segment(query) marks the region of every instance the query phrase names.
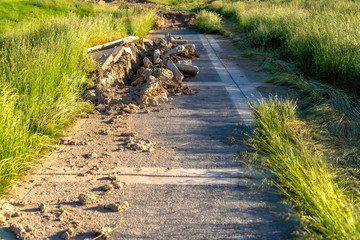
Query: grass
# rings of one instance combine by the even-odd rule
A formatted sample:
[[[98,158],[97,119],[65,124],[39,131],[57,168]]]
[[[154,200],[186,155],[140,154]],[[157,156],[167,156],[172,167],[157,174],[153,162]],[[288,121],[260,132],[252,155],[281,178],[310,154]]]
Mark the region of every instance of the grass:
[[[274,98],[260,101],[258,105],[253,106],[257,123],[255,134],[251,139],[250,145],[259,152],[249,162],[257,167],[261,166],[277,176],[279,181],[273,182],[295,206],[293,213],[299,218],[302,225],[300,237],[307,239],[360,239],[359,209],[360,189],[360,106],[357,92],[360,86],[357,76],[360,64],[358,42],[359,3],[338,0],[324,1],[310,1],[295,0],[291,1],[214,1],[209,8],[227,17],[231,20],[223,25],[222,34],[229,35],[235,42],[240,43],[245,55],[255,58],[259,61],[261,70],[271,72],[265,81],[285,86],[291,91],[291,96],[296,102]]]
[[[143,37],[152,27],[154,20],[154,13],[148,12],[119,10],[114,8],[106,8],[70,0],[36,1],[19,1],[4,1],[0,3],[2,14],[1,25],[6,22],[12,21],[10,29],[3,29],[0,38],[0,104],[1,108],[0,119],[0,194],[4,193],[9,185],[36,162],[46,149],[56,142],[63,129],[92,107],[90,103],[82,101],[82,95],[92,84],[87,77],[91,71],[95,70],[95,65],[86,53],[86,47],[102,42],[129,35],[136,35]],[[27,11],[37,13],[32,16],[16,18],[16,14],[12,11],[4,11],[21,8],[22,13]],[[54,10],[50,13],[42,13],[44,7]],[[84,9],[91,9],[84,14]],[[23,7],[30,5],[29,10]],[[12,7],[8,9],[6,4]]]
[[[203,0],[148,0],[148,2],[156,3],[158,4],[170,6],[175,6],[183,4],[189,4],[198,3],[202,3],[205,1]]]
[[[204,10],[201,10],[198,14],[194,22],[194,24],[198,31],[202,33],[216,33],[221,31],[222,27],[221,22],[221,18],[218,14]]]
[[[154,3],[158,4],[160,9],[165,8],[166,12],[170,8],[172,10],[179,11],[196,12],[200,10],[201,9],[205,8],[207,0],[145,0],[148,2]]]
[[[296,104],[291,101],[274,98],[267,100],[261,100],[258,105],[253,106],[254,111],[257,122],[255,134],[251,142],[252,147],[262,153],[256,159],[253,163],[257,166],[261,166],[278,177],[279,181],[275,183],[282,192],[295,206],[298,210],[303,229],[303,237],[312,239],[316,238],[339,239],[360,239],[359,207],[357,202],[353,197],[350,192],[337,183],[335,174],[332,168],[328,164],[312,139],[312,131],[306,127],[305,123],[300,121],[296,113]]]
[[[211,4],[210,8],[236,21],[237,30],[246,33],[252,46],[274,51],[284,59],[294,61],[305,76],[310,76],[333,85],[356,92],[360,90],[360,39],[359,23],[360,17],[360,4],[355,1],[331,0],[308,1],[302,0],[294,0],[290,1],[216,1]]]

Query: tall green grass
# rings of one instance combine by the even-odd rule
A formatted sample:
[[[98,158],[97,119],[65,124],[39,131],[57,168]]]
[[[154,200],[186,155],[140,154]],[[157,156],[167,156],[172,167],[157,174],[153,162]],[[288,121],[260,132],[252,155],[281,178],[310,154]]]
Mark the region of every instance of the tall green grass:
[[[303,237],[312,239],[316,238],[337,239],[360,239],[359,205],[357,201],[343,188],[337,183],[335,174],[324,158],[321,152],[317,148],[311,137],[311,131],[308,131],[304,123],[299,120],[296,114],[296,104],[291,101],[274,98],[267,100],[261,100],[258,105],[253,106],[254,111],[257,122],[255,134],[251,142],[252,147],[261,153],[256,159],[255,166],[261,166],[278,177],[279,181],[275,183],[282,192],[295,206],[299,211],[299,215],[303,229]]]
[[[201,10],[196,17],[194,24],[197,30],[201,32],[202,33],[215,33],[220,32],[222,28],[221,23],[221,18],[218,14],[204,10]]]
[[[62,133],[63,129],[92,106],[89,103],[82,101],[81,97],[84,91],[92,84],[87,77],[89,73],[95,69],[95,65],[86,52],[86,47],[100,42],[130,35],[138,35],[142,38],[151,28],[154,21],[154,13],[150,12],[132,11],[102,8],[94,6],[94,10],[88,17],[73,11],[57,16],[44,16],[30,20],[20,19],[16,27],[2,32],[0,36],[0,174],[0,194],[4,193],[7,186],[33,164],[46,149],[53,144]],[[75,2],[71,1],[56,0],[52,1],[14,1],[22,4],[27,3],[34,3],[45,4],[49,8],[66,3]]]
[[[170,6],[175,6],[183,4],[201,3],[205,2],[203,1],[205,0],[146,0],[149,2],[165,5]]]
[[[338,0],[293,0],[289,1],[216,1],[211,4],[210,8],[232,18],[236,23],[239,31],[245,32],[253,46],[274,50],[283,58],[293,60],[305,76],[312,76],[326,83],[330,83],[342,88],[354,91],[360,90],[360,24],[360,3],[352,1]]]
[[[145,1],[158,4],[158,8],[166,11],[173,10],[177,11],[196,12],[200,10],[200,9],[204,9],[206,6],[206,2],[208,2],[208,0],[145,0]]]

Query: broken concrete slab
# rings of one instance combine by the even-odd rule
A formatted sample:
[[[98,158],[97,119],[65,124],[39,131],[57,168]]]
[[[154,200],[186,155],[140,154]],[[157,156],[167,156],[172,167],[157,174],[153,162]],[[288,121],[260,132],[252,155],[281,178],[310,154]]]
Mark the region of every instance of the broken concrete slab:
[[[113,61],[115,63],[119,60],[122,55],[124,51],[124,47],[122,46],[117,48],[116,48],[112,51]]]
[[[158,50],[157,48],[154,52],[154,64],[158,64],[162,62],[160,61],[162,61],[160,57],[161,55],[159,48]]]
[[[181,45],[179,46],[174,48],[168,51],[163,55],[161,56],[163,60],[164,59],[165,59],[170,56],[177,53],[181,52],[185,50],[185,46]]]
[[[174,76],[177,81],[178,82],[182,82],[182,81],[184,78],[183,74],[181,73],[175,64],[171,61],[170,60],[167,64],[167,67],[173,72]]]
[[[190,75],[195,76],[199,73],[199,68],[197,66],[191,65],[182,64],[176,63],[178,64],[175,64],[180,71],[182,73],[186,75]]]
[[[108,67],[112,62],[113,62],[114,58],[112,54],[111,54],[109,55],[108,55],[105,61],[101,66],[101,68],[104,72]]]
[[[102,50],[107,48],[111,48],[111,47],[123,45],[123,44],[135,42],[139,40],[139,37],[135,36],[131,36],[127,37],[120,39],[107,43],[100,45],[89,48],[87,48],[87,53],[93,52],[95,51]]]
[[[175,40],[175,43],[180,45],[185,44],[189,43],[188,42],[187,40]]]

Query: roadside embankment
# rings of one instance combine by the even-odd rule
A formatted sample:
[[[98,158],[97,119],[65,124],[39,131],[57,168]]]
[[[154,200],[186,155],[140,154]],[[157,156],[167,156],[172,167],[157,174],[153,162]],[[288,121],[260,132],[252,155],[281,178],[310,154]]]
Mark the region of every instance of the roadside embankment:
[[[142,37],[150,30],[154,22],[154,12],[120,10],[115,8],[105,8],[86,3],[59,0],[51,3],[40,1],[38,5],[28,4],[29,10],[45,7],[54,10],[46,14],[28,15],[28,19],[11,19],[16,17],[11,11],[6,13],[8,17],[0,19],[2,23],[9,23],[17,28],[4,29],[0,38],[0,104],[1,108],[0,121],[0,194],[4,193],[9,184],[26,170],[30,168],[43,152],[54,144],[62,133],[63,129],[91,108],[91,103],[81,100],[85,90],[92,86],[92,82],[88,78],[89,73],[95,70],[95,63],[86,53],[86,48],[97,43],[125,36],[130,34]],[[25,12],[24,1],[16,1],[11,3],[13,8],[23,7]],[[0,9],[9,9],[0,4]]]

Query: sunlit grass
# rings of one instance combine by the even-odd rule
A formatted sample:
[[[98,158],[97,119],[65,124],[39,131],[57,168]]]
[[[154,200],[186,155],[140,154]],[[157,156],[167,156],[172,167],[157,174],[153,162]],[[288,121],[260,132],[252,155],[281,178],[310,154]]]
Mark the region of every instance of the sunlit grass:
[[[197,30],[203,33],[215,33],[221,31],[222,26],[221,25],[221,18],[218,14],[204,10],[203,10],[199,12],[196,18],[194,23]]]
[[[130,35],[137,35],[142,37],[152,28],[154,21],[154,13],[150,12],[118,10],[114,8],[96,8],[97,10],[87,16],[71,11],[60,15],[36,17],[29,20],[20,18],[16,26],[5,31],[0,36],[0,161],[0,194],[4,193],[7,186],[33,164],[46,149],[53,144],[62,133],[63,129],[92,107],[89,103],[82,101],[81,96],[92,84],[87,77],[89,73],[95,69],[94,63],[86,53],[86,48],[98,43]],[[52,4],[61,4],[74,1],[39,1],[19,1],[22,5],[26,2],[44,4],[50,9]]]
[[[312,76],[326,83],[334,84],[339,87],[356,91],[360,90],[360,35],[360,3],[351,1],[335,0],[306,1],[298,0],[291,1],[215,1],[210,5],[211,9],[215,10],[234,20],[237,24],[238,30],[246,33],[250,42],[256,47],[260,47],[265,49],[276,50],[281,57],[293,60],[304,75]]]
[[[277,176],[279,181],[273,182],[282,192],[297,208],[303,229],[302,233],[306,238],[347,239],[360,239],[359,206],[350,193],[336,183],[336,174],[328,164],[322,153],[317,148],[311,137],[311,130],[308,130],[304,122],[300,121],[296,113],[296,104],[289,100],[280,100],[276,98],[267,100],[261,100],[257,105],[253,105],[257,125],[256,126],[255,134],[251,141],[251,146],[261,153],[253,163],[258,167],[260,166]]]

